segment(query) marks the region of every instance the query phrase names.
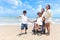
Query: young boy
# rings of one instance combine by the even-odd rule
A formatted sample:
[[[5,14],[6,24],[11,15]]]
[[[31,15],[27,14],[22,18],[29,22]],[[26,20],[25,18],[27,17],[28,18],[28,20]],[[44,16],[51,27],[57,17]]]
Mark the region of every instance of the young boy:
[[[26,15],[26,13],[27,13],[26,10],[23,11],[23,15],[19,16],[22,20],[21,20],[21,34],[20,35],[22,35],[23,33],[22,32],[24,30],[25,32],[24,34],[27,34],[27,29],[28,29],[27,24],[28,24],[28,19]],[[24,29],[25,29],[25,30]]]

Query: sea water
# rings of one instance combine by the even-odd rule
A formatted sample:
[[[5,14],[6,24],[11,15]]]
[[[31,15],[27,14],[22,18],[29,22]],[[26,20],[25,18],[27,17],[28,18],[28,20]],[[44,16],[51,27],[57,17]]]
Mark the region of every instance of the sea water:
[[[52,23],[55,24],[60,24],[60,17],[53,17],[52,19]]]
[[[0,17],[0,24],[11,24],[14,23],[12,24],[17,23],[21,23],[21,19],[16,17]],[[58,17],[53,17],[52,19],[52,23],[55,24],[60,24],[60,18]],[[32,21],[36,18],[29,18],[29,20],[33,20]]]

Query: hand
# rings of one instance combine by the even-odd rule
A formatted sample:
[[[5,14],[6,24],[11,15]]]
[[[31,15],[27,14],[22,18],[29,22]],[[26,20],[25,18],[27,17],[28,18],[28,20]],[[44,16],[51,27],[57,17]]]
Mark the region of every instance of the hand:
[[[21,18],[21,16],[16,17],[19,18]]]

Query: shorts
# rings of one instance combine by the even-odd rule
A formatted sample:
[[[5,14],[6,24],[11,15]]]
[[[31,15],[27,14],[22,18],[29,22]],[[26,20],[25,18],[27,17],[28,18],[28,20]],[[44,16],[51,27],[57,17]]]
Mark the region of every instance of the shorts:
[[[51,23],[52,20],[51,19],[47,19],[46,18],[45,23]]]
[[[21,24],[21,30],[23,30],[25,28],[26,31],[28,29],[27,24]]]

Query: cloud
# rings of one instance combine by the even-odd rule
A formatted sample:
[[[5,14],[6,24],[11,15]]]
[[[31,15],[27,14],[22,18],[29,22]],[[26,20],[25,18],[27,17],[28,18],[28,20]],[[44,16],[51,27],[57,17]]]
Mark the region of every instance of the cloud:
[[[60,14],[60,8],[59,8],[52,10],[53,13],[56,14]]]
[[[40,12],[42,7],[42,5],[38,5],[37,10],[37,12]]]
[[[51,6],[55,5],[53,4],[48,2],[44,4],[46,6],[48,4]]]
[[[38,2],[39,4],[43,2],[44,1],[40,0]]]
[[[16,7],[16,10],[19,5],[20,8],[27,9],[25,8],[29,9],[34,10],[34,9],[31,5],[30,6],[28,1],[26,1],[24,3],[20,0],[1,0],[9,4],[11,4],[11,8],[15,9]]]
[[[1,0],[12,5],[17,6],[18,6],[18,1],[16,0]]]
[[[54,7],[51,8],[53,8],[52,11],[54,14],[60,14],[60,5],[58,4],[54,4]]]
[[[26,10],[22,8],[26,8],[27,10],[29,10],[30,12],[32,11],[35,11],[35,9],[31,5],[29,5],[27,1],[24,3],[21,2],[21,0],[19,1],[19,0],[18,1],[17,0],[3,0],[4,2],[10,3],[10,4],[15,5],[15,6],[11,6],[12,8],[7,8],[3,6],[0,6],[0,14],[5,14],[8,13],[8,14],[19,14],[23,12],[21,10]],[[21,6],[22,9],[17,9],[16,11],[15,8],[16,8],[16,6]],[[18,3],[16,4],[16,3]],[[30,10],[32,10],[30,11]]]
[[[22,4],[23,4],[21,0],[2,0],[3,2],[8,3],[11,7],[12,8],[17,8],[18,6],[22,6]]]
[[[19,0],[19,4],[21,7],[23,3],[20,1]]]
[[[22,3],[22,7],[25,9],[32,10],[34,11],[35,9],[30,5],[29,4],[27,0],[26,2]]]
[[[0,16],[2,14],[8,16],[7,14],[13,15],[13,17],[16,13],[17,15],[22,13],[22,10],[16,10],[12,9],[8,8],[10,9],[0,6]]]
[[[55,6],[60,6],[59,4],[55,4]]]
[[[0,6],[0,10],[3,10],[3,8],[4,7]]]

